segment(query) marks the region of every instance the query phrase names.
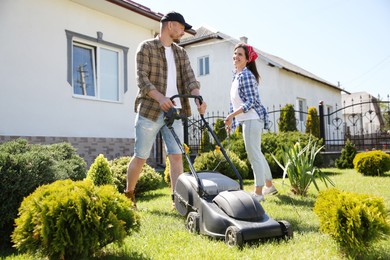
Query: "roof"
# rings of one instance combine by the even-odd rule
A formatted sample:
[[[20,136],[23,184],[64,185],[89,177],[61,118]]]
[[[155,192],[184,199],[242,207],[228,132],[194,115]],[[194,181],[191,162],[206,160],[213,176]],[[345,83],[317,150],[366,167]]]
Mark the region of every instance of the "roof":
[[[302,76],[321,83],[326,85],[330,87],[344,92],[350,95],[350,93],[331,83],[303,69],[298,66],[291,63],[281,58],[265,52],[255,48],[256,51],[261,59],[265,60],[270,66],[274,66],[280,69],[284,69],[285,70]],[[204,27],[200,27],[200,28],[196,30],[196,35],[182,39],[180,45],[184,47],[190,45],[212,39],[217,39],[231,42],[234,46],[242,41],[231,37],[225,34],[218,31],[214,32]]]

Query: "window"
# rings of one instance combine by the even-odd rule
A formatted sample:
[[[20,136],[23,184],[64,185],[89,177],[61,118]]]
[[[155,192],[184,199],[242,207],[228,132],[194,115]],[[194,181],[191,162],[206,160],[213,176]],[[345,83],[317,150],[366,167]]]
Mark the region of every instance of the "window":
[[[306,119],[305,113],[303,112],[306,112],[306,101],[303,99],[297,99],[298,113],[300,114],[298,115],[299,121],[304,122]]]
[[[102,34],[98,33],[97,39],[67,31],[66,30],[68,42],[68,81],[73,88],[73,95],[79,97],[85,97],[99,100],[114,101],[121,101],[123,91],[127,91],[127,54],[128,48],[106,42],[102,40]]]
[[[198,59],[199,75],[200,76],[209,75],[209,57],[207,56],[203,57],[201,57]]]

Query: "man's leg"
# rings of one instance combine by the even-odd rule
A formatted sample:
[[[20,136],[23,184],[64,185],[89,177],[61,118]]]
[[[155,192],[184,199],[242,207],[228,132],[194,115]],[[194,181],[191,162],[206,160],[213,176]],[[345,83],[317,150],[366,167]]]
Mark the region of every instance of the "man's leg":
[[[172,155],[168,155],[170,164],[170,176],[172,191],[172,195],[177,181],[177,180],[180,174],[183,173],[183,169],[182,154],[170,154]]]

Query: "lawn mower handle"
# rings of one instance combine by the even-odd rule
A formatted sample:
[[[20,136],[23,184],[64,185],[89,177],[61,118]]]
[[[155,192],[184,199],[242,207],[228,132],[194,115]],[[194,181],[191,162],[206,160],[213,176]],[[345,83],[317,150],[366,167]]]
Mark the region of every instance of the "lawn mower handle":
[[[243,181],[241,176],[236,168],[228,156],[225,150],[221,144],[218,138],[213,130],[205,119],[203,114],[200,114],[201,119],[204,124],[211,135],[216,142],[220,149],[223,155],[228,162],[230,166],[233,170],[235,174],[239,181],[240,187],[240,189],[243,189]],[[200,104],[202,104],[203,100],[202,96],[195,95],[181,94],[176,94],[178,95],[174,95],[170,98],[172,102],[174,100],[173,99],[178,97],[198,99]],[[199,179],[196,174],[195,169],[193,168],[188,156],[186,156],[186,157],[189,162],[191,172],[194,172],[199,185],[202,190],[202,184],[201,184]],[[173,120],[178,119],[188,119],[186,118],[182,118],[182,117],[178,115],[173,117]],[[172,123],[170,120],[170,125],[167,124],[168,128],[172,128]],[[179,145],[183,153],[184,152],[185,153],[183,148]],[[168,113],[169,115],[169,110]]]

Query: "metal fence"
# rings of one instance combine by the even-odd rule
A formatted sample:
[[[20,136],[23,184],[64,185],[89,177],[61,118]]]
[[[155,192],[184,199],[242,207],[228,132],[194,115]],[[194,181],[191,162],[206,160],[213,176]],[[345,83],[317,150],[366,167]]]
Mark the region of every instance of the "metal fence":
[[[388,150],[390,145],[390,133],[389,129],[390,109],[390,104],[389,100],[383,101],[370,97],[369,101],[365,101],[361,98],[356,101],[344,102],[341,107],[336,103],[334,112],[327,111],[321,102],[318,107],[318,115],[320,123],[320,137],[324,140],[325,152],[340,152],[345,145],[347,138],[353,143],[358,150]],[[193,154],[198,154],[203,131],[208,131],[202,126],[202,122],[199,116],[194,116],[185,121],[185,141],[189,146]],[[270,127],[269,132],[278,132],[278,127],[280,115],[283,109],[282,106],[269,108],[268,109],[270,121]],[[307,111],[301,111],[295,110],[296,120],[296,126],[298,131],[305,132],[306,128]],[[213,128],[217,119],[225,119],[227,112],[208,112],[205,116],[205,118]]]

